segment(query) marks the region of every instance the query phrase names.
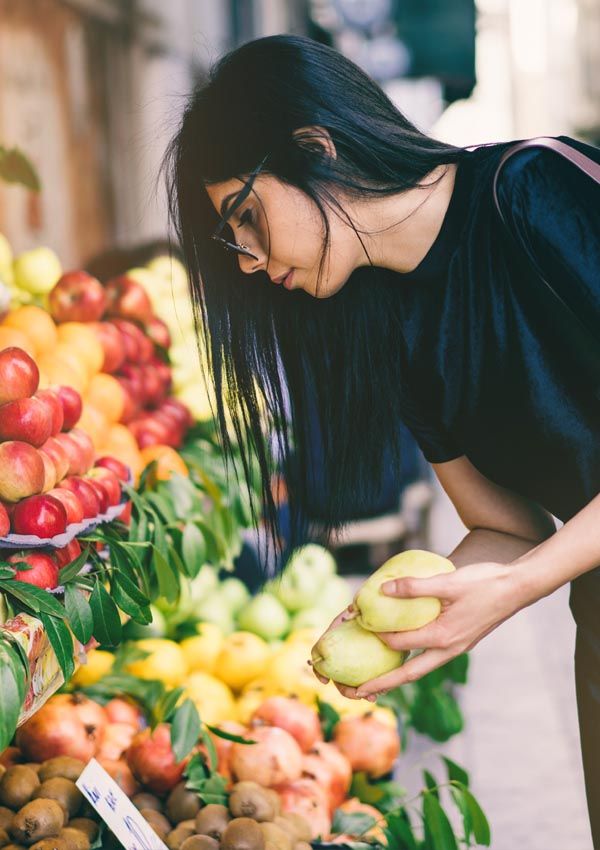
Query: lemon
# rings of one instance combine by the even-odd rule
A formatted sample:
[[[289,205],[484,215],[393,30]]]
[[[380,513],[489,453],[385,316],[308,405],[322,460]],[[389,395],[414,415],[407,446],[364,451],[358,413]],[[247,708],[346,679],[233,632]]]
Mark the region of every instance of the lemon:
[[[263,639],[252,633],[243,631],[237,631],[228,636],[224,642],[216,664],[217,675],[234,690],[239,690],[253,679],[262,674],[271,656],[271,652],[268,645]]]
[[[310,649],[321,635],[323,630],[309,627],[306,627],[292,631],[286,639],[285,644],[303,644],[308,645]]]
[[[187,638],[181,641],[180,646],[190,671],[201,671],[209,673],[214,673],[216,662],[224,642],[224,636],[222,631],[216,624],[204,622],[197,625],[198,635]]]
[[[226,684],[210,674],[202,672],[194,672],[187,677],[186,684],[185,697],[189,697],[196,706],[203,722],[212,725],[228,720],[237,720],[236,703],[232,692]]]
[[[87,659],[86,663],[80,666],[71,679],[71,683],[78,687],[86,687],[94,684],[111,671],[114,661],[114,654],[103,650],[93,649],[87,653]]]
[[[46,247],[39,247],[18,255],[13,263],[14,283],[16,287],[30,293],[41,295],[48,293],[56,284],[62,273],[62,267],[56,254],[50,249]]]
[[[167,639],[153,638],[148,638],[135,642],[138,648],[150,654],[143,659],[130,663],[127,668],[128,672],[144,680],[154,679],[158,680],[169,686],[176,686],[181,684],[186,677],[188,668],[185,656],[180,646],[173,641]]]
[[[247,684],[237,702],[237,709],[238,719],[241,723],[248,724],[252,716],[256,710],[268,697],[273,696],[279,693],[276,685],[269,679],[260,676],[258,679],[253,680]]]
[[[304,702],[313,705],[320,683],[308,663],[310,652],[306,644],[299,642],[285,645],[274,654],[266,669],[266,676],[277,690],[284,694],[295,694]]]

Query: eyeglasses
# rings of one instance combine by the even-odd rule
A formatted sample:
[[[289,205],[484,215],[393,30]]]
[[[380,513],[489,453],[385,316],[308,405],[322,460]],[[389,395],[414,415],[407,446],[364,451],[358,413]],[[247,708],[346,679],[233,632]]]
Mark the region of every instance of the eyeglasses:
[[[246,199],[252,190],[253,184],[256,178],[262,169],[268,157],[268,153],[259,165],[250,174],[248,180],[221,220],[215,231],[210,238],[218,243],[223,247],[225,251],[239,255],[246,256],[258,261],[258,258],[244,244],[232,242],[220,236],[230,217]]]

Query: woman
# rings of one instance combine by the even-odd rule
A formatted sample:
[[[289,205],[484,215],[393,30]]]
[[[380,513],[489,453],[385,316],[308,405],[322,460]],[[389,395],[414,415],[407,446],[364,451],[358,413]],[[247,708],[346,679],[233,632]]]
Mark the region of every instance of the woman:
[[[427,137],[401,115],[376,84],[346,58],[305,38],[277,36],[248,43],[219,61],[207,84],[192,95],[168,155],[171,202],[210,356],[223,438],[227,446],[224,394],[241,445],[259,457],[266,517],[276,537],[276,517],[269,485],[271,470],[262,420],[266,408],[280,454],[289,461],[289,502],[297,526],[311,500],[310,464],[306,463],[311,408],[316,404],[323,447],[323,476],[328,486],[326,525],[332,528],[377,492],[384,464],[400,464],[399,422],[410,428],[470,533],[449,557],[462,569],[444,577],[390,582],[382,591],[394,596],[438,596],[444,605],[439,619],[418,631],[385,636],[391,647],[426,650],[389,675],[354,689],[339,687],[348,696],[375,698],[374,694],[418,678],[474,645],[508,617],[571,581],[571,608],[577,623],[576,678],[584,764],[595,845],[600,845],[600,403],[573,352],[564,349],[560,316],[550,315],[540,275],[548,280],[589,327],[600,327],[600,195],[597,184],[552,150],[525,150],[507,161],[497,184],[505,228],[494,205],[492,183],[505,144],[462,150]],[[600,151],[566,138],[567,144],[600,161]],[[566,523],[557,533],[551,514]]]

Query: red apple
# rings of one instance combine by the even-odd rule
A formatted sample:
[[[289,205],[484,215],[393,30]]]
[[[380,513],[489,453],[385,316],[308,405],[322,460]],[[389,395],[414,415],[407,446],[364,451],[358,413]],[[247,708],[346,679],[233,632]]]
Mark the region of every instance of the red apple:
[[[151,364],[155,369],[161,380],[167,392],[170,388],[172,383],[172,369],[168,364],[158,358],[153,358]]]
[[[81,546],[77,538],[74,538],[67,546],[55,549],[52,556],[60,569],[76,560],[81,553]]]
[[[76,440],[71,437],[71,434],[62,433],[55,438],[63,449],[68,457],[68,475],[79,475],[84,473],[88,467],[86,466],[87,460],[81,447]]]
[[[125,354],[124,362],[137,362],[139,357],[139,335],[135,332],[139,329],[132,323],[125,320],[115,319],[108,323],[102,324],[110,324],[119,333]]]
[[[52,418],[52,425],[51,436],[58,434],[62,429],[64,422],[64,412],[62,404],[56,392],[49,389],[37,391],[35,397],[47,405],[50,411]]]
[[[144,386],[142,367],[131,363],[126,363],[121,367],[119,378],[124,378],[128,380],[130,385],[130,393],[138,404],[143,403],[145,399]]]
[[[177,399],[171,397],[162,402],[160,406],[161,411],[170,411],[180,420],[185,430],[191,427],[194,421],[192,414],[185,404]]]
[[[163,411],[158,409],[152,412],[152,417],[158,422],[165,425],[168,430],[169,437],[166,444],[176,448],[180,446],[182,442],[184,433],[180,423],[176,421],[176,420],[169,411]]]
[[[127,482],[130,480],[130,472],[127,466],[119,460],[110,456],[104,456],[96,460],[95,467],[108,469],[112,471],[120,481]]]
[[[107,299],[105,291],[101,283],[95,278],[83,270],[77,270],[64,273],[48,295],[49,310],[56,322],[74,321],[79,322],[89,322],[99,320],[105,311]]]
[[[166,394],[166,389],[158,372],[149,364],[142,367],[142,379],[144,390],[144,397],[145,401],[149,406],[154,407],[159,404]]]
[[[112,322],[121,332],[125,337],[129,337],[135,347],[135,358],[128,357],[127,359],[137,363],[146,363],[154,356],[154,344],[145,334],[143,330],[135,323],[124,319],[116,319]]]
[[[32,396],[37,390],[39,383],[39,370],[34,360],[26,352],[19,348],[11,346],[0,351],[0,404],[3,404]]]
[[[12,518],[12,531],[18,534],[35,535],[42,538],[49,538],[62,533],[66,530],[67,522],[67,514],[64,505],[58,500],[46,494],[29,497],[19,502],[15,508]]]
[[[113,471],[107,468],[96,466],[87,473],[87,478],[98,482],[106,490],[109,500],[109,505],[112,506],[119,504],[121,497],[121,488],[119,479]]]
[[[95,457],[95,449],[90,436],[84,431],[78,428],[74,428],[67,434],[80,448],[82,455],[82,461],[84,468],[81,472],[85,472],[92,467]]]
[[[84,517],[84,512],[82,504],[78,497],[73,490],[57,487],[47,493],[62,503],[65,508],[67,515],[67,524],[83,522]]]
[[[30,569],[16,570],[15,579],[22,582],[34,585],[43,589],[54,589],[58,583],[59,568],[56,562],[47,554],[30,551],[14,554],[8,557],[7,562],[15,565],[23,562],[29,565]]]
[[[99,505],[99,513],[105,514],[109,506],[109,498],[107,490],[103,487],[101,482],[93,479],[86,477],[85,481],[92,487],[98,499]]]
[[[131,522],[132,506],[133,505],[132,501],[127,501],[123,509],[118,518],[120,522],[124,523],[127,526],[129,526]]]
[[[51,436],[52,428],[52,415],[48,405],[36,397],[19,399],[0,406],[0,440],[20,440],[36,447],[40,446]]]
[[[145,325],[152,319],[153,312],[149,297],[141,284],[126,275],[121,275],[108,282],[105,288],[108,301],[107,314],[125,319],[136,320]]]
[[[63,407],[64,416],[63,431],[68,431],[74,427],[79,420],[82,409],[82,400],[80,395],[74,388],[66,386],[60,386],[55,390]]]
[[[10,528],[10,518],[8,513],[4,505],[0,503],[0,537],[5,537],[8,535]]]
[[[10,502],[16,502],[24,498],[40,493],[44,484],[45,476],[44,463],[37,449],[27,443],[19,441],[9,441],[0,444],[0,499]]]
[[[171,344],[171,339],[169,329],[165,322],[158,317],[154,316],[146,326],[146,332],[149,338],[157,345],[164,349],[168,349]]]
[[[155,420],[148,415],[130,422],[129,429],[136,439],[140,448],[144,448],[148,446],[160,444],[166,444],[169,437],[169,431],[168,426]]]
[[[50,437],[39,449],[40,453],[46,454],[53,462],[56,469],[57,483],[68,474],[69,468],[69,457],[60,439],[60,434],[55,437]]]
[[[84,514],[84,518],[92,518],[98,515],[100,511],[100,502],[95,490],[90,483],[79,477],[75,476],[70,476],[60,483],[59,487],[72,491],[79,499],[82,505]]]
[[[42,493],[48,493],[57,483],[57,469],[52,459],[44,452],[40,449],[40,455],[44,464],[44,484],[42,489]]]
[[[127,377],[117,376],[117,379],[121,385],[124,391],[124,397],[125,401],[123,411],[119,421],[125,424],[129,423],[138,413],[140,409],[140,402],[135,394],[133,384]]]
[[[102,368],[102,372],[112,373],[116,372],[125,361],[126,355],[125,343],[122,334],[116,326],[109,322],[96,322],[91,326],[96,333],[104,351],[104,360]]]

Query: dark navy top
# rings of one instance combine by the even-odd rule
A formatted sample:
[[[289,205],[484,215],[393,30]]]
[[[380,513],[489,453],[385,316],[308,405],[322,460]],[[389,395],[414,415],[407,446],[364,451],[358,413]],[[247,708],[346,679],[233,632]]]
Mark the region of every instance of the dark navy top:
[[[440,232],[423,260],[412,272],[400,274],[401,310],[410,389],[417,414],[405,420],[429,462],[440,463],[465,454],[479,471],[497,483],[534,500],[565,522],[600,492],[600,402],[562,346],[560,322],[548,320],[547,301],[531,266],[523,266],[523,251],[533,258],[542,274],[577,313],[600,332],[600,186],[554,151],[539,148],[520,151],[505,164],[499,180],[499,200],[517,244],[509,242],[494,206],[492,184],[495,168],[507,144],[483,146],[468,152],[458,166],[453,193]],[[562,140],[600,162],[600,150],[563,136]]]

